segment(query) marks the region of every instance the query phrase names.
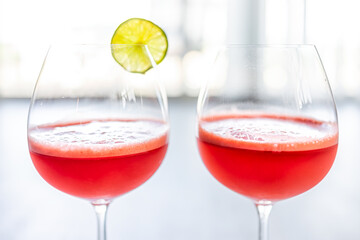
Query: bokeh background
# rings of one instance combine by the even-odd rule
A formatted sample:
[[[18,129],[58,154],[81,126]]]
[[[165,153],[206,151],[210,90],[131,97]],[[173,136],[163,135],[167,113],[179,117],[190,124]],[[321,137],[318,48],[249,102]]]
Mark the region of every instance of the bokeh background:
[[[32,91],[49,45],[61,43],[109,43],[114,31],[120,23],[131,17],[139,17],[149,19],[164,29],[169,39],[169,54],[159,66],[160,75],[168,94],[172,130],[168,154],[162,166],[152,179],[138,189],[116,200],[110,208],[108,223],[109,239],[257,239],[257,218],[255,209],[249,200],[230,191],[214,180],[202,164],[196,148],[195,137],[196,97],[203,78],[218,47],[225,43],[258,44],[315,44],[319,51],[332,87],[339,113],[340,133],[340,144],[336,161],[327,178],[311,191],[275,205],[271,218],[270,229],[270,239],[300,239],[353,240],[360,239],[360,149],[357,145],[360,141],[360,27],[360,2],[355,0],[147,0],[66,0],[60,1],[38,0],[0,0],[0,239],[9,240],[14,239],[96,239],[96,222],[90,204],[57,191],[42,180],[33,167],[27,150],[26,133],[27,112]]]
[[[309,43],[317,46],[325,66],[335,94],[339,98],[358,98],[360,90],[360,31],[357,25],[360,21],[359,9],[360,3],[354,0],[335,0],[331,1],[321,0],[312,1],[300,0],[164,0],[136,0],[126,1],[104,0],[100,2],[85,0],[55,2],[46,0],[0,0],[0,96],[10,98],[14,97],[21,98],[30,96],[46,51],[51,44],[66,43],[109,43],[114,31],[120,23],[132,17],[138,17],[150,19],[164,29],[169,39],[169,51],[166,59],[161,65],[163,79],[170,97],[197,96],[201,76],[206,68],[206,60],[216,49],[220,45],[226,43],[257,44],[290,44]]]

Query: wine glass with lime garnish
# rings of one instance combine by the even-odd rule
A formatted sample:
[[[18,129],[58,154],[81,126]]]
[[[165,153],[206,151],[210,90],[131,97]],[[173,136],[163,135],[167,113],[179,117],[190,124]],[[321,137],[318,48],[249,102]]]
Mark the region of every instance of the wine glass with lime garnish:
[[[45,181],[60,191],[89,201],[94,207],[98,221],[98,240],[106,240],[105,222],[107,207],[115,198],[136,188],[149,179],[159,167],[167,151],[169,127],[166,92],[157,78],[155,66],[161,62],[165,56],[167,48],[166,34],[157,26],[151,22],[143,19],[130,19],[119,26],[114,35],[111,44],[99,45],[56,45],[51,47],[46,57],[32,97],[28,119],[28,143],[31,158],[36,169]],[[154,35],[157,41],[152,41]]]

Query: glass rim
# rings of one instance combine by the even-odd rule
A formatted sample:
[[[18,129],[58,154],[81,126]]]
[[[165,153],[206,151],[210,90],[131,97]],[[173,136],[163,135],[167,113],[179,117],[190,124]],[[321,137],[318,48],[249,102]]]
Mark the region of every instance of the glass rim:
[[[310,48],[316,48],[315,44],[246,44],[234,43],[230,43],[228,44],[224,44],[219,47],[222,48]]]
[[[52,48],[57,47],[61,48],[66,47],[72,48],[70,47],[97,47],[102,48],[100,47],[105,47],[130,46],[147,46],[148,48],[148,44],[140,43],[121,43],[117,44],[105,43],[52,43],[47,45],[49,46],[47,47]]]
[[[135,47],[135,46],[144,48],[148,49],[149,45],[148,44],[140,43],[121,43],[117,44],[105,43],[55,43],[51,44],[48,44],[47,47],[48,50],[55,49],[83,49],[98,49],[107,48],[114,49],[126,47]]]

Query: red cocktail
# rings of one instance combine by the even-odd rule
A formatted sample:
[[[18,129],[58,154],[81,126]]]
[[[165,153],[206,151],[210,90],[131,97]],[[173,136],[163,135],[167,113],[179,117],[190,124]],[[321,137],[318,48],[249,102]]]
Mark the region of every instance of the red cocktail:
[[[46,181],[56,188],[71,195],[92,200],[101,199],[111,199],[127,192],[139,186],[152,176],[159,167],[166,153],[167,145],[168,126],[164,123],[158,121],[142,120],[133,121],[109,120],[100,121],[76,122],[72,123],[40,126],[29,131],[29,145],[31,157],[37,170]]]
[[[288,198],[302,193],[313,187],[322,180],[331,168],[336,155],[338,134],[336,125],[324,122],[303,118],[286,117],[273,115],[223,115],[199,120],[198,146],[202,158],[207,168],[217,180],[229,188],[241,194],[256,200],[264,200],[275,201]]]

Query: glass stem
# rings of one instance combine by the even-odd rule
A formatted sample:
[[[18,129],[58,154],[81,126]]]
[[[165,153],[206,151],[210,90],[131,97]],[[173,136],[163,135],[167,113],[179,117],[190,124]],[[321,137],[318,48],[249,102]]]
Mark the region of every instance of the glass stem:
[[[255,203],[258,212],[259,218],[259,240],[267,240],[269,239],[268,222],[269,216],[271,212],[272,208],[272,203],[269,201],[259,201]]]
[[[97,219],[98,231],[98,240],[106,240],[106,220],[107,210],[110,202],[106,201],[94,201],[96,202],[92,202],[96,215]]]

